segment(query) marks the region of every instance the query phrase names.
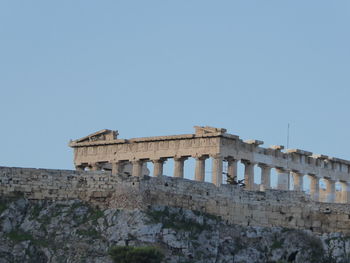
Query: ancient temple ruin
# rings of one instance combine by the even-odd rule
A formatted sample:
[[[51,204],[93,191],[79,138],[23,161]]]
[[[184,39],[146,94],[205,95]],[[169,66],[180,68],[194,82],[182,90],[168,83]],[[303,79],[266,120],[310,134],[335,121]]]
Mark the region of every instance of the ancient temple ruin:
[[[118,131],[102,130],[69,143],[70,147],[74,148],[74,163],[77,170],[111,170],[112,174],[128,172],[134,176],[139,176],[149,173],[145,163],[153,163],[153,176],[163,175],[163,165],[166,160],[174,159],[174,168],[173,177],[184,178],[184,162],[190,158],[195,158],[195,174],[194,179],[198,181],[204,181],[205,175],[205,161],[210,158],[212,162],[211,182],[217,186],[223,185],[223,163],[227,161],[227,176],[231,178],[237,178],[237,162],[244,164],[244,180],[246,190],[258,190],[263,191],[271,188],[271,169],[274,168],[277,172],[277,190],[292,190],[303,191],[303,180],[306,175],[310,180],[309,193],[316,202],[320,200],[320,180],[324,181],[326,186],[324,201],[346,203],[350,201],[349,185],[350,181],[350,161],[318,154],[314,154],[308,151],[297,149],[290,149],[284,150],[283,146],[277,145],[266,148],[262,147],[263,141],[255,140],[249,140],[243,141],[239,136],[227,133],[226,129],[219,128],[195,126],[195,134],[190,134],[124,139],[118,139]],[[254,171],[255,165],[261,168],[261,182],[259,186],[254,183]],[[341,190],[336,196],[336,183],[340,184]]]

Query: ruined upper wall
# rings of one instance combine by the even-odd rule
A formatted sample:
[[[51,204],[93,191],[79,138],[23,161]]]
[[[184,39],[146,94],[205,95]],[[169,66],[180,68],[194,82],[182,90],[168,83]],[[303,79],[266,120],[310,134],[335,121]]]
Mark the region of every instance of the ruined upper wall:
[[[161,205],[186,208],[196,211],[202,211],[217,216],[231,223],[245,225],[275,227],[283,227],[299,229],[308,229],[318,232],[339,232],[350,233],[350,206],[346,204],[334,204],[313,202],[301,192],[291,191],[268,190],[263,192],[241,190],[238,186],[224,185],[217,187],[210,183],[193,181],[180,178],[162,177],[138,177],[114,176],[107,172],[99,171],[95,172],[20,168],[0,167],[0,194],[5,195],[23,193],[28,199],[45,199],[52,200],[81,199],[103,208],[138,209],[146,209],[151,205]]]

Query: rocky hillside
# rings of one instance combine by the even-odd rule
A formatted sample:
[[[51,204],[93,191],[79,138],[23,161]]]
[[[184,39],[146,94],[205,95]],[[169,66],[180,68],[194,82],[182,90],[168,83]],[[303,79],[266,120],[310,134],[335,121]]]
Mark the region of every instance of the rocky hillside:
[[[277,228],[245,227],[227,224],[218,218],[208,215],[183,209],[164,207],[151,207],[148,211],[133,210],[133,211],[110,209],[102,211],[78,200],[64,201],[29,201],[21,197],[14,198],[0,197],[0,262],[112,262],[108,254],[109,248],[119,245],[138,246],[149,245],[157,247],[166,255],[164,262],[177,263],[204,262],[202,263],[225,262],[235,263],[242,262],[298,262],[302,263],[313,262],[350,262],[350,238],[336,233],[319,236],[306,231],[300,231]]]

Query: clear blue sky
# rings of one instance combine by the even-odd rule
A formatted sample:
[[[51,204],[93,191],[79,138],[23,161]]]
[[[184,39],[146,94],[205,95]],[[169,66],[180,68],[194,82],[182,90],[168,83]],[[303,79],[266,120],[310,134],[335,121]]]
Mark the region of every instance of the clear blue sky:
[[[350,1],[245,1],[206,1],[202,0],[170,1],[24,1],[2,0],[0,4],[0,165],[11,166],[58,168],[73,168],[71,149],[67,146],[68,140],[79,138],[101,129],[118,129],[122,138],[145,136],[192,133],[194,125],[208,125],[225,128],[244,139],[259,139],[265,141],[265,145],[286,144],[287,123],[291,124],[290,146],[350,160]]]

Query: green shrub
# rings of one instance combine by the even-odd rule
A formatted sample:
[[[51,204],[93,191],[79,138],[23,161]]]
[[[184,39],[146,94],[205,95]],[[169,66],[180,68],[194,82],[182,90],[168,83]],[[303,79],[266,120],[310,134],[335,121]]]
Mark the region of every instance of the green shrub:
[[[0,214],[3,214],[1,213],[7,209],[7,205],[4,203],[0,202]]]
[[[207,214],[203,214],[204,215],[204,219],[203,223],[199,223],[191,218],[187,218],[182,209],[179,209],[177,212],[171,211],[166,207],[162,210],[147,210],[146,212],[149,218],[149,223],[162,223],[164,228],[169,228],[173,229],[177,231],[191,231],[191,239],[196,239],[196,236],[205,230],[212,230],[212,226],[207,223]],[[197,216],[202,214],[200,212],[197,212]],[[216,221],[218,219],[215,217]],[[209,219],[213,219],[213,217]]]
[[[114,262],[119,263],[160,263],[164,257],[162,253],[156,248],[152,247],[140,247],[122,246],[118,246],[110,249],[109,254],[112,258]]]
[[[49,240],[45,239],[38,239],[34,238],[31,234],[18,229],[16,230],[14,230],[4,235],[6,236],[6,237],[16,243],[19,243],[23,241],[30,241],[34,243],[36,245],[44,247],[48,247],[49,243]]]
[[[20,242],[28,240],[32,240],[33,238],[31,234],[22,231],[16,230],[15,230],[6,234],[7,237],[11,240],[16,242]]]

